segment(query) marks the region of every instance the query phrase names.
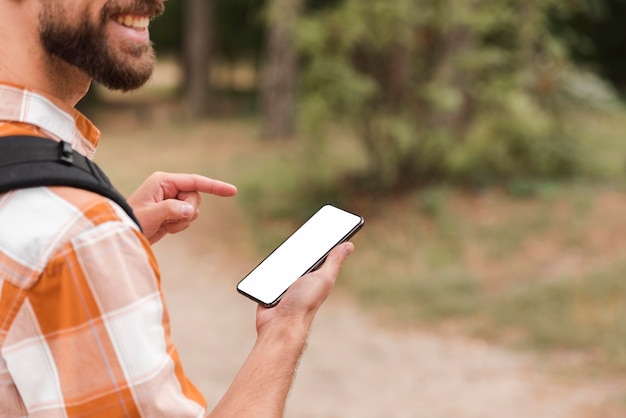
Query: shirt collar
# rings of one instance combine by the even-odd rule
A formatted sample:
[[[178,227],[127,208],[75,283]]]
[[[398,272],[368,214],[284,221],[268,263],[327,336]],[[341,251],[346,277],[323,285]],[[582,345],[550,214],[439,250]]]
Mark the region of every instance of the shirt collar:
[[[77,111],[70,114],[62,110],[47,98],[24,87],[17,86],[4,83],[0,83],[0,121],[17,122],[25,123],[39,127],[44,133],[54,139],[69,142],[73,148],[89,158],[93,158],[101,135],[99,130],[83,115]]]

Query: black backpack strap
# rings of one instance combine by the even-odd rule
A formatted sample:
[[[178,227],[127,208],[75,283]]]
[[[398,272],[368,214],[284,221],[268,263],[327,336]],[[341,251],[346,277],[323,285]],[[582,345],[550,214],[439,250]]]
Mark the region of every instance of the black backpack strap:
[[[100,168],[93,162],[79,153],[74,151],[69,143],[63,141],[58,142],[45,138],[29,136],[9,136],[0,138],[0,194],[11,190],[42,186],[66,186],[83,189],[102,195],[116,202],[133,220],[141,229],[141,227],[126,199],[113,187],[110,181]]]

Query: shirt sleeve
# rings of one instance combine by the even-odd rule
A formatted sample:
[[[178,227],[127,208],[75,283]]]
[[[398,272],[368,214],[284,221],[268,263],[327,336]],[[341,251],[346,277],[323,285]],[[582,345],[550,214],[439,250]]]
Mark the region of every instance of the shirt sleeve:
[[[200,417],[206,415],[206,401],[186,377],[169,333],[169,320],[161,289],[159,271],[149,244],[140,232],[121,221],[106,221],[95,225],[70,239],[53,252],[37,282],[30,288],[16,294],[16,312],[2,347],[2,359],[31,417],[41,413],[46,416],[135,417]]]

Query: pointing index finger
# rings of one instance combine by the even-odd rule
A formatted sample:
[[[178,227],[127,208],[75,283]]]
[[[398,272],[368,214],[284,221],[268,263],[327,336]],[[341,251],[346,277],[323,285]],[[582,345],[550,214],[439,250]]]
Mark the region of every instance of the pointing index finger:
[[[237,189],[234,185],[218,180],[195,174],[180,174],[168,174],[163,183],[164,189],[170,192],[174,196],[182,192],[198,192],[211,194],[226,197],[233,196],[237,193]]]

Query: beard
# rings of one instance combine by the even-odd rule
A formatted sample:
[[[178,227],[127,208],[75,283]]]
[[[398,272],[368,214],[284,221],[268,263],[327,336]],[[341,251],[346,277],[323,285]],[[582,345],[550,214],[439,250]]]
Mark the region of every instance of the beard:
[[[153,72],[156,60],[152,43],[138,44],[123,41],[115,49],[107,35],[106,28],[113,14],[126,11],[111,1],[104,6],[97,23],[93,23],[86,14],[78,26],[73,26],[63,19],[64,12],[44,0],[39,18],[40,39],[46,52],[78,68],[94,80],[106,87],[113,90],[129,91],[139,88],[149,80]],[[145,1],[137,1],[129,10],[155,16],[163,11],[163,4],[158,0]]]

